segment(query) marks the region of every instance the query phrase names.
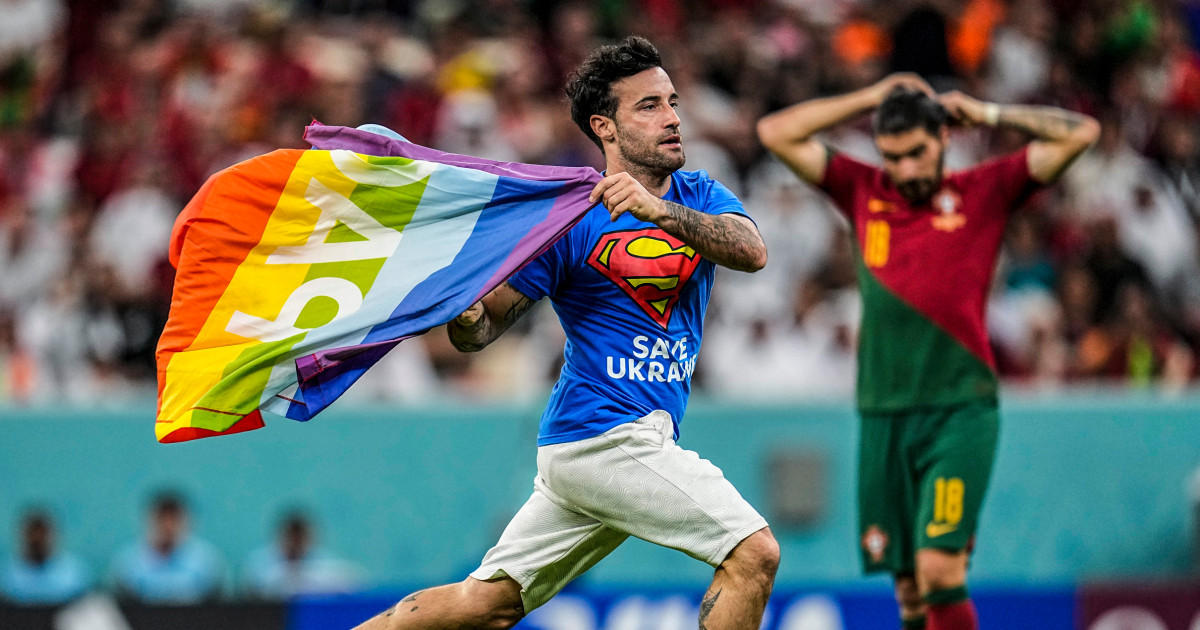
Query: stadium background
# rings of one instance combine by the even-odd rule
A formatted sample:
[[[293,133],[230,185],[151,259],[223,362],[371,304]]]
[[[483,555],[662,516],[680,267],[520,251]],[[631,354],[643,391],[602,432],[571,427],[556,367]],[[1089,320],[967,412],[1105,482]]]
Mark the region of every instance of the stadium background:
[[[342,401],[308,426],[277,420],[257,433],[166,447],[153,442],[153,346],[166,314],[171,278],[165,246],[174,216],[209,173],[276,147],[301,147],[300,130],[313,117],[328,124],[383,123],[425,145],[494,159],[597,166],[601,156],[569,121],[560,93],[564,73],[598,43],[632,32],[659,44],[680,95],[688,167],[705,168],[740,194],[768,240],[771,262],[759,275],[720,272],[682,443],[718,463],[774,524],[785,554],[767,628],[889,628],[894,613],[886,580],[858,577],[853,520],[853,353],[858,306],[847,235],[824,201],[765,155],[752,134],[758,116],[801,99],[862,87],[892,70],[918,70],[940,89],[957,88],[993,101],[1054,104],[1094,115],[1105,125],[1100,143],[1012,223],[988,310],[1005,384],[1003,442],[972,575],[984,628],[1200,628],[1195,515],[1200,496],[1200,396],[1196,389],[1200,343],[1200,3],[1195,0],[682,1],[192,0],[0,0],[0,562],[18,553],[20,516],[36,505],[54,517],[60,550],[81,558],[95,592],[111,592],[111,563],[118,548],[143,536],[147,501],[162,488],[180,491],[191,509],[193,533],[218,547],[226,569],[221,597],[201,606],[151,606],[120,600],[131,627],[339,627],[367,617],[410,588],[462,578],[529,493],[537,418],[560,360],[561,332],[545,307],[480,355],[458,355],[438,331],[403,344]],[[684,556],[632,541],[522,627],[550,630],[689,627],[709,570]],[[247,555],[272,541],[281,512],[297,506],[312,515],[320,544],[355,569],[355,594],[299,597],[275,604],[248,597],[242,583]],[[958,129],[947,161],[951,169],[1015,147],[1021,137]],[[50,627],[57,607],[24,607],[0,605],[0,627]],[[827,142],[874,161],[869,131],[860,123],[832,133]]]

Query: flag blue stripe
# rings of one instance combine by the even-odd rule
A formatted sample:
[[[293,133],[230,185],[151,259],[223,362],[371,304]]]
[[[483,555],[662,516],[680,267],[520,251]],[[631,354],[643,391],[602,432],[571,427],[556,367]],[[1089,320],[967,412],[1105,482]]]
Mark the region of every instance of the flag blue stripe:
[[[549,216],[562,186],[556,182],[530,182],[501,177],[497,184],[493,199],[484,207],[472,233],[451,264],[432,274],[413,288],[392,313],[388,320],[373,327],[360,346],[408,337],[444,323],[468,308],[485,285],[508,259],[512,248],[526,233]],[[394,344],[388,344],[382,352],[372,349],[342,361],[326,370],[318,382],[306,381],[301,390],[303,404],[290,404],[287,416],[294,419],[308,419],[324,408],[344,392]],[[510,247],[497,247],[499,243]]]

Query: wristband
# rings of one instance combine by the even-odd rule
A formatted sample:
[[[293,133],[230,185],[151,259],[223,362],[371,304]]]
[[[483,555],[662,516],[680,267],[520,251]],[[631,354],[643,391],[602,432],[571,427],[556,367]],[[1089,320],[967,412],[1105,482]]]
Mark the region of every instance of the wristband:
[[[994,127],[998,124],[1000,115],[1000,106],[995,103],[986,103],[983,108],[983,120],[986,125]]]

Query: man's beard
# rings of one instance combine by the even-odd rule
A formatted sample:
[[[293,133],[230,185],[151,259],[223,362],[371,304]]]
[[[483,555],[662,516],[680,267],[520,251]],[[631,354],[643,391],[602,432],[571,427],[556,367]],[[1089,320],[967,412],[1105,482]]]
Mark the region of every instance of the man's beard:
[[[938,179],[930,178],[920,178],[898,183],[896,186],[898,192],[907,200],[910,205],[919,205],[929,201],[933,195],[937,190],[940,183]]]
[[[664,138],[670,135],[677,135],[678,132],[664,135],[663,138],[653,139],[640,135],[629,137],[622,135],[618,126],[618,147],[626,162],[631,166],[653,175],[666,176],[682,168],[686,161],[681,142],[679,154],[662,152],[659,142]]]
[[[928,202],[941,186],[944,171],[943,170],[945,154],[944,150],[938,157],[936,176],[931,178],[918,178],[895,184],[898,191],[910,205],[920,205]]]

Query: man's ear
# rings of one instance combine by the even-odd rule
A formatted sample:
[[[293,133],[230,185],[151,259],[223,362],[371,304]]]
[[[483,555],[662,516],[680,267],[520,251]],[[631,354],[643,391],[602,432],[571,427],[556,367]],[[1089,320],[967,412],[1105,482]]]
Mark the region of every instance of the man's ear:
[[[590,125],[593,132],[600,140],[602,145],[608,142],[615,138],[616,130],[615,121],[611,118],[597,114],[593,114],[589,120]]]
[[[940,129],[939,136],[939,140],[944,147],[948,145],[949,139],[949,125],[942,125]]]

